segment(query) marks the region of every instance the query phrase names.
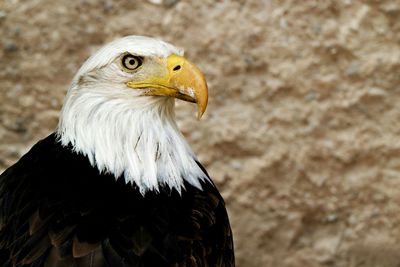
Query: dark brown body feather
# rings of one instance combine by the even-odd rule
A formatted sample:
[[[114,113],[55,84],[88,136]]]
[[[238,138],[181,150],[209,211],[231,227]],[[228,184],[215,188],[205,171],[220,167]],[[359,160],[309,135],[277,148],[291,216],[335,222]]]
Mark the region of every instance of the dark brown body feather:
[[[62,147],[53,134],[38,143],[14,165],[5,171],[0,179],[0,266],[61,267],[129,267],[133,266],[150,267],[234,267],[234,259],[232,237],[224,202],[214,185],[209,182],[202,183],[203,191],[186,183],[181,195],[174,190],[162,187],[159,192],[149,192],[143,197],[134,186],[125,184],[123,177],[117,180],[111,175],[99,173],[84,156],[72,152],[70,148]]]

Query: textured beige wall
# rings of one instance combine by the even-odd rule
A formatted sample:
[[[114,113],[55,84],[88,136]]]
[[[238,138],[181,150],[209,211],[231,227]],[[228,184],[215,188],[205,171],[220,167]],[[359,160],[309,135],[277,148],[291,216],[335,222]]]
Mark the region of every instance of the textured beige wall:
[[[202,122],[196,121],[193,106],[179,102],[177,112],[181,128],[225,196],[234,232],[238,267],[365,266],[395,267],[400,265],[400,106],[400,1],[357,0],[317,1],[274,0],[246,1],[155,0],[151,1],[84,0],[70,1],[40,0],[0,0],[0,86],[1,90],[0,125],[0,168],[4,169],[25,153],[30,146],[55,128],[63,98],[73,75],[85,58],[102,44],[122,35],[136,34],[157,36],[185,48],[187,57],[199,65],[208,78],[210,90],[209,107]]]

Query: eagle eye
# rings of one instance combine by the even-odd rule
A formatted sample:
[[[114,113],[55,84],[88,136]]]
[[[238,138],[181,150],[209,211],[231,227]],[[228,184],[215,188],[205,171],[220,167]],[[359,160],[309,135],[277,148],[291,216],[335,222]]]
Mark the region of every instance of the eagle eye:
[[[125,54],[122,58],[121,61],[123,68],[129,71],[135,70],[141,66],[142,64],[143,59],[140,57],[129,54]]]

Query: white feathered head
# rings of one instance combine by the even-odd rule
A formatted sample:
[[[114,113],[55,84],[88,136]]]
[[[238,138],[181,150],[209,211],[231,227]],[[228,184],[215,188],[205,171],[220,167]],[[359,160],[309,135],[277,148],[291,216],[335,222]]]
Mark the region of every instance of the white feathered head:
[[[143,193],[149,190],[158,190],[160,186],[165,185],[180,191],[184,180],[200,188],[199,181],[207,178],[197,164],[195,156],[176,126],[174,111],[174,98],[196,103],[198,107],[198,118],[202,116],[207,106],[208,94],[207,84],[203,75],[197,67],[183,57],[183,51],[163,41],[143,36],[128,36],[109,43],[98,51],[85,62],[74,77],[64,103],[57,132],[63,145],[72,145],[75,151],[88,157],[92,165],[97,167],[100,172],[108,172],[114,174],[116,178],[123,177],[127,183],[135,183]]]

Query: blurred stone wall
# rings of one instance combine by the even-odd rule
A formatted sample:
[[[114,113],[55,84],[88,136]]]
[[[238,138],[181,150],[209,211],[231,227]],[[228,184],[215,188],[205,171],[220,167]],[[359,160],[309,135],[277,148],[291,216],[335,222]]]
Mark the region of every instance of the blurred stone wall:
[[[72,77],[84,60],[101,45],[117,37],[131,34],[156,36],[186,49],[186,56],[199,65],[206,74],[210,89],[210,103],[202,122],[195,120],[193,105],[178,102],[177,113],[181,129],[221,190],[226,200],[234,233],[238,267],[270,267],[371,266],[392,267],[400,265],[400,105],[400,1],[356,0],[317,1],[273,0],[218,0],[174,0],[131,1],[125,0],[79,0],[75,1],[39,0],[0,0],[0,86],[1,90],[0,125],[0,168],[4,169],[13,163],[36,142],[54,130],[65,93]]]

